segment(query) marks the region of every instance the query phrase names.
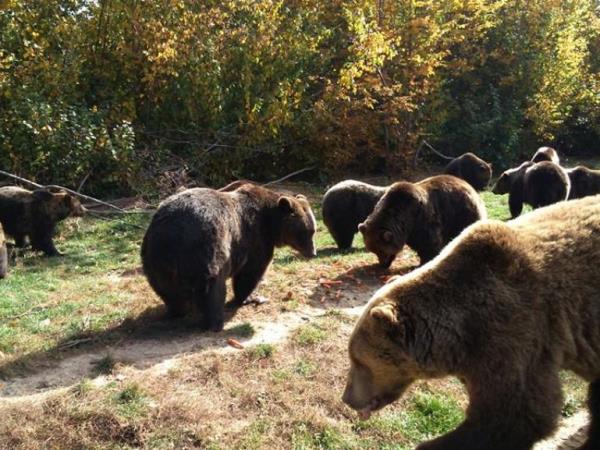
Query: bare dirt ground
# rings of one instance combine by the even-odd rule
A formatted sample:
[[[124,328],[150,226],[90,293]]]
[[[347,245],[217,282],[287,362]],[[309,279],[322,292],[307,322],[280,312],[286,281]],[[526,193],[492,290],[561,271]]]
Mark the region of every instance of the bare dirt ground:
[[[157,374],[177,366],[178,360],[191,353],[213,352],[226,353],[238,351],[227,342],[231,337],[230,331],[245,323],[242,309],[241,319],[233,320],[226,324],[226,329],[221,333],[205,333],[189,336],[176,336],[168,340],[161,336],[139,340],[135,336],[121,340],[114,344],[96,348],[91,351],[75,352],[57,361],[43,361],[29,375],[13,378],[0,384],[0,403],[8,401],[13,402],[23,400],[30,396],[40,397],[61,389],[71,387],[90,375],[95,365],[108,355],[114,360],[141,371],[148,371],[148,375]],[[275,344],[285,341],[294,330],[326,314],[327,307],[306,304],[297,310],[278,314],[276,322],[266,317],[252,321],[253,335],[247,338],[235,338],[244,346],[252,346],[260,344]],[[332,307],[337,311],[352,316],[358,316],[378,285],[367,285],[361,284],[360,288],[345,287],[344,294]],[[249,312],[266,308],[266,305],[248,305],[242,308]],[[97,376],[96,382],[103,383],[105,376]],[[133,275],[142,278],[141,274]]]

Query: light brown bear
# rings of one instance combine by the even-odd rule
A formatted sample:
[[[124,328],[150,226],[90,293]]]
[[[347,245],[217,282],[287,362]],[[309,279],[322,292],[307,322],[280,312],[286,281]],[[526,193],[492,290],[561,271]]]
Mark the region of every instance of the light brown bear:
[[[475,190],[465,181],[456,177],[447,175],[438,175],[423,180],[417,183],[404,182],[396,182],[387,189],[365,222],[361,223],[358,228],[363,235],[366,248],[377,255],[381,266],[389,267],[397,255],[403,248],[405,244],[412,248],[418,255],[422,264],[435,257],[446,244],[473,222],[486,217],[485,205]]]
[[[419,446],[417,450],[527,450],[554,430],[562,405],[559,369],[570,369],[590,383],[589,398],[591,425],[587,442],[580,450],[600,449],[600,280],[597,269],[600,265],[600,195],[542,208],[509,222],[481,221],[468,228],[429,263],[381,288],[368,303],[351,336],[349,346],[351,366],[343,400],[366,419],[373,412],[395,401],[415,380],[455,376],[464,382],[470,398],[465,421],[454,431]]]

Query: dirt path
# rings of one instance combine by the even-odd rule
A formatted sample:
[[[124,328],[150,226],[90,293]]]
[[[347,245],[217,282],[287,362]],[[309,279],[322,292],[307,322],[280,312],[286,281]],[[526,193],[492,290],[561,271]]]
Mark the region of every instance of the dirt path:
[[[106,377],[102,375],[93,376],[94,368],[98,362],[109,355],[113,361],[147,372],[149,376],[159,375],[177,366],[179,360],[190,353],[216,352],[225,353],[239,350],[227,344],[227,340],[232,336],[228,331],[244,323],[240,321],[230,321],[222,333],[205,333],[201,335],[180,337],[166,340],[160,337],[140,340],[132,338],[85,353],[68,356],[32,374],[11,379],[0,384],[0,404],[5,401],[13,402],[23,400],[30,396],[37,398],[41,395],[48,395],[76,384],[86,378],[91,378],[96,384],[106,382]],[[246,347],[262,344],[275,344],[285,341],[294,330],[326,314],[327,309],[305,305],[301,310],[279,314],[276,321],[251,321],[254,332],[250,338],[235,338]],[[359,315],[375,288],[345,293],[349,300],[330,308],[352,316]]]

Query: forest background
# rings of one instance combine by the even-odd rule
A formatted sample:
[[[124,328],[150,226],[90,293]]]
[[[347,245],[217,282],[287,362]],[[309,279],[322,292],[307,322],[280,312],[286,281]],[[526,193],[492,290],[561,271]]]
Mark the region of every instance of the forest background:
[[[317,167],[313,174],[325,180],[346,174],[407,173],[414,152],[423,138],[451,156],[471,150],[501,169],[531,154],[540,144],[553,145],[564,155],[594,156],[600,154],[600,1],[594,0],[398,0],[1,0],[0,5],[0,167],[39,182],[78,187],[84,180],[86,193],[110,195],[153,191],[164,171],[175,170],[200,183],[217,185],[235,178],[269,179],[303,167]]]

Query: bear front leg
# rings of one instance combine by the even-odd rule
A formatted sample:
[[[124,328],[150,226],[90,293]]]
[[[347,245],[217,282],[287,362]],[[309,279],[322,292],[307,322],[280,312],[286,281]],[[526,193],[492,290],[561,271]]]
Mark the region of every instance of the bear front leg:
[[[600,379],[590,383],[588,394],[588,406],[590,413],[590,422],[587,441],[577,450],[592,450],[600,448]]]
[[[14,236],[15,242],[15,246],[19,248],[24,248],[26,245],[26,236],[24,235],[16,235]]]
[[[42,251],[48,256],[63,256],[63,254],[58,251],[54,245],[51,233],[38,233],[32,236],[31,239],[32,249]]]
[[[203,327],[211,331],[218,332],[222,330],[224,325],[224,310],[226,291],[226,281],[224,275],[220,273],[219,277],[208,279],[207,293],[205,298],[201,299],[201,308],[204,314]]]
[[[233,277],[233,281],[234,299],[230,302],[232,307],[240,307],[253,292],[262,278],[267,267],[248,267],[249,265]]]
[[[501,377],[491,377],[475,390],[484,398],[471,398],[467,418],[457,429],[447,434],[418,446],[417,450],[530,450],[536,442],[551,434],[555,428],[562,404],[562,396],[557,369],[550,364],[543,364],[532,370],[525,381],[516,380],[514,385],[501,385]],[[506,379],[514,378],[507,374]]]

